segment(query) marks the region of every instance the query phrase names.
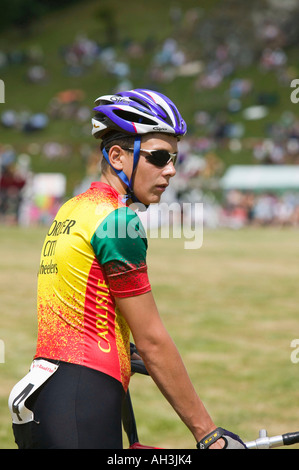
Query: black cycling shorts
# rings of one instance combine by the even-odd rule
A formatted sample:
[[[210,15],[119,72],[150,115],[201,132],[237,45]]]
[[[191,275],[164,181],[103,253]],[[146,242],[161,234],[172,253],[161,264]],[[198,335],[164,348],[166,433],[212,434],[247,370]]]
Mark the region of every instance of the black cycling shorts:
[[[34,412],[34,421],[24,424],[12,424],[16,443],[20,449],[122,449],[122,431],[121,410],[124,391],[121,383],[115,379],[101,372],[79,365],[59,361],[59,366],[56,372],[35,392],[26,401],[26,407]]]

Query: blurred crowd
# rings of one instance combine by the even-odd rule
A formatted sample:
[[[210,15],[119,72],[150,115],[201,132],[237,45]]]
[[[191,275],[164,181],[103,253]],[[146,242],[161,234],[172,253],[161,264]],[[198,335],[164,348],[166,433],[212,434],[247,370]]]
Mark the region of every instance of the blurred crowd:
[[[206,16],[200,7],[184,11],[178,6],[169,8],[169,17],[174,33],[159,42],[154,34],[140,43],[129,37],[119,38],[111,33],[114,25],[106,20],[106,39],[100,42],[81,33],[69,44],[63,46],[56,52],[61,65],[61,73],[74,78],[90,73],[100,72],[114,78],[112,92],[133,88],[136,76],[147,86],[163,91],[178,76],[190,77],[191,94],[206,90],[217,90],[226,79],[225,104],[209,112],[201,108],[194,112],[193,122],[189,123],[188,136],[182,146],[176,181],[173,187],[173,199],[178,201],[201,200],[206,204],[207,224],[235,226],[272,224],[298,226],[298,198],[296,194],[244,194],[237,191],[219,196],[219,180],[226,168],[216,150],[220,147],[239,154],[245,149],[251,151],[253,164],[299,164],[299,119],[295,113],[285,112],[264,130],[264,138],[252,139],[246,137],[246,121],[263,118],[279,101],[279,95],[270,91],[263,91],[256,95],[253,81],[246,77],[246,67],[254,65],[267,76],[275,77],[281,87],[289,87],[294,75],[288,56],[288,47],[298,43],[299,35],[297,25],[299,17],[299,8],[295,6],[293,11],[272,8],[253,11],[243,3],[242,28],[238,28],[238,19],[233,10],[226,9],[226,22],[220,9],[216,10],[213,18]],[[59,159],[67,161],[74,150],[70,144],[48,141],[42,147],[32,143],[24,154],[19,155],[12,147],[0,146],[1,183],[0,190],[0,220],[18,224],[21,203],[30,183],[30,158],[37,156],[50,160]],[[46,108],[34,113],[27,109],[4,109],[0,116],[0,126],[26,133],[43,132],[54,120],[77,121],[87,135],[90,131],[91,109],[85,105],[85,92],[79,88],[63,90],[53,96]],[[0,70],[22,64],[25,73],[23,78],[34,86],[42,85],[53,79],[47,67],[46,54],[39,45],[23,50],[0,51]],[[92,146],[82,145],[79,152],[87,166],[87,178],[98,176],[99,167]],[[238,112],[241,119],[229,119]],[[75,188],[74,193],[84,184],[84,180]],[[243,78],[237,78],[239,69]],[[252,104],[244,108],[244,102]]]
[[[222,191],[219,183],[223,168],[223,163],[212,150],[202,155],[196,152],[196,148],[201,148],[201,138],[186,138],[180,144],[180,156],[176,167],[177,173],[166,193],[162,202],[183,204],[188,203],[194,207],[196,202],[203,202],[204,225],[211,228],[226,227],[237,229],[248,226],[256,226],[299,227],[299,191],[271,192],[252,192],[236,190]],[[55,142],[47,142],[43,147],[33,143],[28,149],[28,153],[18,155],[11,146],[0,146],[0,223],[10,225],[20,224],[25,225],[49,223],[64,200],[62,196],[56,197],[50,193],[41,195],[33,192],[33,175],[31,169],[31,158],[35,155],[48,159],[71,158],[74,151],[73,147]],[[98,148],[84,144],[76,149],[85,163],[87,169],[85,177],[77,183],[73,189],[73,195],[77,194],[86,190],[92,182],[100,177],[100,161]]]
[[[220,219],[222,224],[234,228],[239,228],[245,226],[260,226],[264,227],[268,226],[287,227],[285,226],[299,227],[299,193],[289,192],[281,194],[277,194],[269,192],[260,194],[255,194],[251,192],[234,191],[230,191],[226,194],[224,203],[221,210]]]

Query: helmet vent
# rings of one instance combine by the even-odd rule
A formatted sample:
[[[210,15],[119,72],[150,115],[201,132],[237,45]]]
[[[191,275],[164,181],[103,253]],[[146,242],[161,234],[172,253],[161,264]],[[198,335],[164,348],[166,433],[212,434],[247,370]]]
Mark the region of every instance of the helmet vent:
[[[115,115],[127,121],[129,121],[139,123],[150,125],[155,125],[156,121],[153,120],[139,114],[118,109],[113,111]]]
[[[131,100],[135,102],[145,108],[149,110],[150,112],[151,110],[151,109],[148,103],[141,99],[134,97],[132,97]]]

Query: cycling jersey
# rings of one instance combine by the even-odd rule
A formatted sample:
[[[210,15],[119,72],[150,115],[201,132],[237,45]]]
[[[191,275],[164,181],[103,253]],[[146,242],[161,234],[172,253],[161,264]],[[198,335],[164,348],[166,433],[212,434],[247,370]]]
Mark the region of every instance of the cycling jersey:
[[[105,373],[121,382],[127,391],[130,375],[130,350],[128,325],[116,306],[115,297],[126,297],[138,295],[148,292],[151,288],[148,278],[146,262],[147,241],[144,229],[137,214],[121,202],[119,194],[107,184],[96,182],[86,192],[71,199],[61,207],[46,236],[42,250],[38,278],[38,294],[37,298],[38,320],[38,337],[35,357],[59,360],[87,366]]]

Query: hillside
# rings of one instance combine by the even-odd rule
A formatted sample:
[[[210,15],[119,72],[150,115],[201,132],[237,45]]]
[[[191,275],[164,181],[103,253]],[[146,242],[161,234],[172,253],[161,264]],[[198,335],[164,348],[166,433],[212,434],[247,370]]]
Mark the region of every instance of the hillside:
[[[224,9],[222,1],[205,1],[185,0],[182,5],[171,1],[162,2],[155,0],[150,2],[127,0],[125,5],[120,0],[100,1],[89,0],[61,9],[38,20],[25,30],[9,29],[0,35],[0,78],[5,82],[5,103],[0,104],[1,121],[1,145],[12,145],[17,155],[24,153],[30,156],[33,171],[61,171],[67,175],[69,195],[86,172],[95,172],[97,159],[94,155],[95,144],[90,137],[90,114],[94,100],[97,96],[128,87],[151,87],[167,94],[175,101],[189,125],[188,138],[195,138],[195,150],[201,157],[212,152],[219,159],[221,171],[233,163],[257,163],[254,153],[254,146],[266,138],[285,138],[285,127],[293,125],[297,106],[290,101],[290,81],[298,75],[298,40],[293,25],[299,10],[277,10],[267,1],[249,3],[230,0]],[[266,112],[263,118],[243,115],[245,109],[252,106],[264,107],[250,111]],[[75,89],[75,93],[61,93]]]

